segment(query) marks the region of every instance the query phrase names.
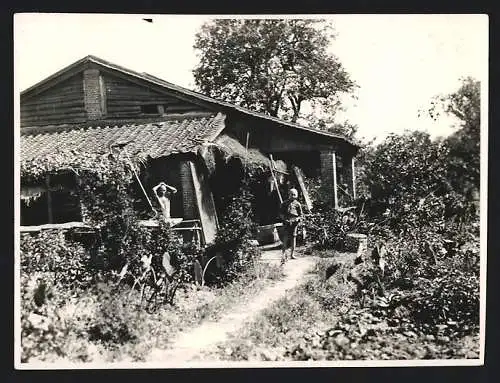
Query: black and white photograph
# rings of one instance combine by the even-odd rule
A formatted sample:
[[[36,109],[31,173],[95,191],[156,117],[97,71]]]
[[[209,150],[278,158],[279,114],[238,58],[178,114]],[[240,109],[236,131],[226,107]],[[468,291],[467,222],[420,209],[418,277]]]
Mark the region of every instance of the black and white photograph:
[[[15,305],[14,360],[16,369],[220,368],[386,366],[479,366],[484,364],[486,309],[487,160],[488,132],[488,16],[483,14],[324,14],[228,15],[18,13],[14,15],[15,195]]]

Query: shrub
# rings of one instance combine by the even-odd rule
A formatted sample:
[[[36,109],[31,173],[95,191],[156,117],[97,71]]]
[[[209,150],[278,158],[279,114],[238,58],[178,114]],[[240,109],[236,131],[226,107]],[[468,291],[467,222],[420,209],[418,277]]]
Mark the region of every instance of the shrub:
[[[33,358],[44,360],[56,357],[68,357],[67,353],[70,348],[75,352],[79,352],[77,359],[86,361],[87,355],[84,348],[75,350],[75,345],[69,345],[69,337],[85,339],[85,322],[77,323],[63,313],[66,306],[84,296],[88,296],[92,287],[98,276],[98,270],[92,262],[89,252],[79,244],[66,239],[66,232],[48,230],[33,234],[23,234],[21,238],[21,277],[20,281],[21,307],[21,341],[22,351],[21,360],[25,362]]]
[[[114,283],[112,276],[128,263],[130,273],[136,276],[140,273],[141,258],[150,257],[155,271],[161,272],[163,254],[167,252],[181,282],[190,282],[192,278],[192,262],[198,254],[191,246],[184,246],[163,221],[158,229],[151,229],[140,226],[132,208],[133,199],[130,193],[130,184],[133,180],[132,168],[139,165],[131,163],[119,153],[93,154],[92,153],[55,153],[40,160],[24,161],[21,165],[21,176],[24,183],[38,183],[48,174],[71,171],[77,174],[77,191],[82,204],[83,221],[97,229],[97,242],[95,248],[87,250],[61,231],[43,231],[34,235],[23,234],[21,240],[21,321],[22,361],[32,358],[46,359],[50,356],[65,356],[69,349],[67,341],[68,337],[97,340],[111,346],[136,339],[135,329],[141,321],[136,316],[141,311],[125,303],[124,293],[110,288],[96,287],[97,282]],[[94,311],[80,321],[65,317],[61,310],[80,297],[92,297]],[[87,358],[83,350],[80,359]]]
[[[91,319],[88,325],[88,334],[89,340],[105,343],[108,347],[113,348],[126,343],[137,341],[140,326],[141,310],[137,310],[137,307],[128,301],[128,294],[123,290],[115,291],[106,284],[99,284],[94,288],[93,295],[97,297],[98,304],[95,314]]]
[[[132,222],[123,241],[120,257],[122,264],[128,263],[128,270],[137,277],[142,273],[142,258],[151,258],[151,264],[156,274],[164,273],[162,262],[164,253],[168,253],[171,265],[176,272],[177,278],[183,283],[189,283],[193,281],[193,262],[200,256],[200,251],[192,244],[184,244],[181,238],[172,231],[169,225],[162,221],[159,221],[159,226],[155,228],[149,228],[138,225],[137,222]]]
[[[479,329],[479,278],[475,275],[465,273],[457,269],[449,268],[440,268],[437,272],[437,276],[433,279],[422,281],[422,285],[418,288],[418,294],[410,305],[412,311],[412,315],[418,324],[422,325],[424,329],[430,328],[435,331],[435,325],[443,324],[450,327],[450,330],[457,331],[462,334],[470,333]]]
[[[385,273],[383,280],[385,291],[398,297],[393,303],[405,306],[406,315],[424,331],[434,331],[437,325],[447,325],[449,321],[457,334],[479,328],[479,233],[477,201],[473,200],[470,185],[457,182],[451,165],[457,155],[464,155],[452,150],[457,143],[449,140],[431,140],[429,135],[421,132],[412,132],[401,135],[391,135],[381,144],[365,153],[363,180],[369,189],[370,198],[367,202],[367,221],[362,229],[369,234],[369,248],[383,241],[387,249]],[[462,167],[463,179],[475,174],[479,169]]]
[[[457,227],[442,234],[427,227],[422,227],[418,233],[398,239],[391,238],[385,241],[387,249],[385,274],[383,280],[386,290],[393,290],[399,298],[395,299],[395,304],[401,304],[408,309],[407,314],[422,331],[434,333],[439,325],[447,326],[457,334],[465,334],[478,329],[479,323],[479,250],[477,238],[472,238],[464,232],[467,228],[460,231]],[[446,237],[450,233],[456,233],[453,240]],[[469,238],[469,242],[463,243],[462,238]]]
[[[90,253],[80,244],[66,240],[65,233],[61,231],[52,230],[48,230],[33,234],[23,234],[20,241],[21,261],[21,270],[23,274],[30,275],[34,273],[43,273],[46,278],[50,278],[50,282],[59,286],[63,286],[69,290],[73,290],[77,288],[85,288],[89,286],[93,280],[95,269],[91,261]]]
[[[206,249],[205,259],[209,259],[214,256],[219,256],[219,263],[214,262],[211,267],[207,270],[207,281],[221,284],[229,282],[237,278],[249,268],[260,254],[258,248],[252,244],[251,239],[255,237],[256,225],[253,219],[252,210],[253,196],[250,191],[249,184],[244,182],[238,193],[230,198],[229,202],[221,218],[219,227],[214,244]]]
[[[84,347],[79,348],[79,341],[84,343],[86,339],[85,329],[87,316],[83,313],[79,313],[80,317],[78,321],[64,313],[66,306],[79,302],[84,295],[82,291],[77,295],[72,291],[65,290],[51,278],[47,277],[47,273],[34,272],[30,274],[22,273],[20,282],[21,310],[21,361],[26,362],[31,359],[50,360],[58,357],[75,358],[81,361],[86,361],[88,356]],[[68,350],[76,351],[78,355],[68,355]]]

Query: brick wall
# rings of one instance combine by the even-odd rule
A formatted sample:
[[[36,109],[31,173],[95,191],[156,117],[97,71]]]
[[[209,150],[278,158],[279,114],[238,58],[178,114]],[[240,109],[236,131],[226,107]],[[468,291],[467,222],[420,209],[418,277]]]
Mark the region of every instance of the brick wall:
[[[101,90],[100,81],[100,74],[98,69],[88,69],[83,72],[84,103],[86,112],[89,120],[93,120],[102,118]]]
[[[180,181],[181,185],[182,203],[183,209],[184,219],[196,219],[197,217],[195,209],[195,198],[194,189],[191,171],[189,161],[181,161],[179,164]]]
[[[323,198],[327,199],[335,204],[335,206],[338,206],[338,197],[336,187],[337,180],[336,157],[336,153],[333,151],[320,151],[320,166],[322,186],[322,193]]]

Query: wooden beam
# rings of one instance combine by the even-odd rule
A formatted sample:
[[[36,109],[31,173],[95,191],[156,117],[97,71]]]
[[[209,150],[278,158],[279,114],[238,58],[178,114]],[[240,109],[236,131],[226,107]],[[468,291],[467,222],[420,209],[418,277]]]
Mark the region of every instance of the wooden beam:
[[[75,106],[84,106],[83,96],[74,96],[68,95],[64,99],[59,97],[48,100],[40,100],[36,102],[26,103],[21,104],[21,110],[31,110],[50,109],[54,104],[66,106],[70,107]]]
[[[212,243],[215,239],[218,227],[218,221],[214,201],[206,179],[203,174],[199,173],[193,161],[188,161],[191,173],[194,191],[195,202],[200,220],[204,241],[205,244]]]
[[[279,184],[275,175],[274,171],[273,162],[273,157],[271,153],[269,162],[270,164],[270,169],[273,180],[275,185],[280,202],[281,203],[283,203],[283,199],[281,195],[281,193],[279,189]]]
[[[114,106],[108,105],[107,110],[107,111],[111,113],[116,112],[124,111],[125,112],[141,112],[141,110],[140,106]]]
[[[356,200],[357,197],[356,192],[356,182],[355,163],[355,158],[356,157],[352,156],[351,161],[351,173],[352,191],[352,195],[354,200]]]
[[[21,116],[22,120],[25,121],[36,121],[59,120],[72,119],[76,117],[85,117],[85,113],[81,112],[74,112],[70,113],[57,113],[40,116],[31,115]]]
[[[53,104],[54,105],[50,108],[39,109],[21,110],[23,117],[35,116],[36,117],[49,117],[53,115],[65,115],[75,113],[80,113],[84,110],[84,106],[80,105],[73,107],[67,107],[63,105]]]
[[[47,190],[47,199],[48,223],[51,224],[53,223],[52,201],[52,198],[50,184],[50,174],[47,174],[45,178],[45,182]]]
[[[56,229],[60,230],[76,228],[97,229],[97,228],[88,225],[81,222],[66,222],[68,223],[52,224],[48,224],[29,226],[20,226],[20,232],[37,232],[43,230]]]
[[[138,95],[132,95],[128,94],[124,96],[118,96],[115,94],[112,95],[108,95],[108,101],[109,105],[113,105],[114,106],[118,105],[129,106],[140,106],[148,104],[162,104],[166,105],[177,104],[182,104],[180,103],[169,102],[163,98],[149,97]]]
[[[103,76],[100,73],[99,78],[99,88],[100,94],[101,108],[101,112],[104,117],[107,113],[107,104],[106,93],[106,89]]]
[[[334,204],[335,210],[339,208],[338,194],[337,177],[337,169],[336,152],[332,151],[334,152],[331,152],[332,158],[333,178],[333,194]]]
[[[293,169],[298,182],[299,186],[304,197],[306,208],[309,212],[312,210],[312,202],[310,198],[309,194],[304,182],[303,175],[300,169],[296,166],[294,166]]]

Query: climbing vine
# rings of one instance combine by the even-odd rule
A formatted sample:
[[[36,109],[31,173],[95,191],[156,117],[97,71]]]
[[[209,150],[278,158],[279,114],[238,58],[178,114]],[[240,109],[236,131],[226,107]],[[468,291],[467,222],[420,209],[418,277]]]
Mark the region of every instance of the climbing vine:
[[[33,185],[43,182],[47,174],[51,175],[72,172],[76,177],[76,192],[81,203],[83,222],[96,230],[97,240],[96,246],[92,249],[94,266],[102,272],[117,272],[126,264],[130,265],[129,270],[140,269],[141,259],[148,257],[153,259],[153,264],[161,268],[161,258],[166,251],[170,252],[171,262],[184,271],[182,280],[188,281],[190,277],[189,268],[193,266],[188,261],[191,249],[184,247],[179,239],[174,234],[168,225],[162,224],[157,228],[146,228],[140,225],[133,208],[132,183],[137,182],[134,178],[134,171],[138,173],[147,158],[139,153],[134,155],[133,159],[121,150],[113,150],[105,153],[78,152],[74,151],[57,152],[42,158],[21,161],[21,180],[24,185]]]

